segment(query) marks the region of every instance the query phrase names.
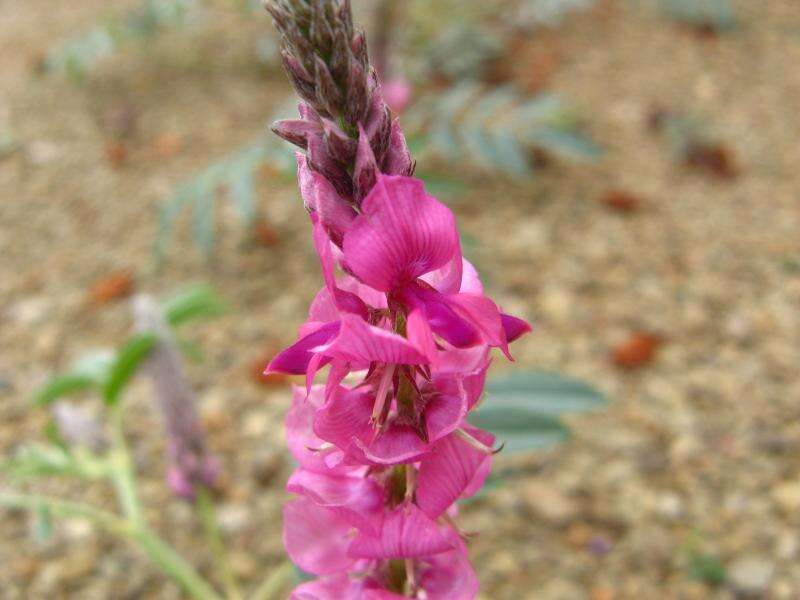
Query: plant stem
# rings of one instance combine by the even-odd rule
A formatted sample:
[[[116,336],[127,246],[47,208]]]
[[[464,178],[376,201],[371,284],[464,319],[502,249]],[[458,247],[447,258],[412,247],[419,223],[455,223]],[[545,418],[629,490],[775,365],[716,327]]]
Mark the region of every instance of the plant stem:
[[[111,479],[114,485],[118,501],[131,529],[127,537],[136,542],[156,565],[166,574],[174,580],[195,600],[220,600],[220,597],[207,581],[166,542],[150,529],[144,517],[138,495],[134,464],[125,438],[122,403],[118,402],[112,409],[112,422]]]
[[[220,532],[214,503],[211,491],[204,486],[198,486],[197,490],[196,507],[214,559],[222,583],[230,600],[240,600],[242,596],[234,574],[232,570]]]
[[[278,597],[278,595],[283,589],[286,584],[292,577],[294,573],[294,569],[292,563],[288,561],[284,561],[281,565],[274,569],[267,578],[255,591],[250,598],[250,600],[272,600]]]
[[[196,570],[179,555],[173,548],[147,527],[143,526],[135,531],[132,537],[147,554],[149,558],[184,589],[194,600],[222,600],[218,593],[198,574]]]
[[[43,505],[56,516],[84,518],[104,530],[117,536],[137,542],[152,561],[171,577],[195,600],[221,600],[220,597],[202,577],[169,546],[148,528],[143,526],[138,526],[129,520],[121,518],[111,513],[83,503],[69,501],[42,495],[11,492],[0,492],[0,507],[15,509],[33,510]]]
[[[146,525],[142,512],[137,490],[133,462],[125,438],[123,420],[122,404],[120,402],[112,408],[112,432],[113,448],[110,459],[112,463],[111,476],[123,514],[138,527],[142,527]]]
[[[38,506],[45,506],[53,515],[63,517],[76,517],[85,519],[108,532],[122,536],[129,536],[132,531],[131,523],[111,513],[84,503],[68,501],[43,495],[14,492],[0,492],[0,507],[11,509],[35,510]]]

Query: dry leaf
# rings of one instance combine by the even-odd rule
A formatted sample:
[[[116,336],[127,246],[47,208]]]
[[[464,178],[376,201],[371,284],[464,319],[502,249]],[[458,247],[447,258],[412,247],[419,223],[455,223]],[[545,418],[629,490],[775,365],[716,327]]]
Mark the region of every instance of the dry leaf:
[[[600,197],[600,202],[607,207],[619,212],[633,212],[640,208],[642,201],[638,196],[622,190],[611,190]]]
[[[613,363],[620,368],[629,369],[636,369],[648,364],[654,359],[658,348],[661,344],[661,338],[651,333],[639,331],[632,334],[628,339],[616,346],[613,350],[611,358]]]
[[[130,296],[134,290],[135,286],[135,281],[131,271],[123,271],[109,275],[98,281],[93,285],[90,291],[90,299],[97,304],[104,304]]]

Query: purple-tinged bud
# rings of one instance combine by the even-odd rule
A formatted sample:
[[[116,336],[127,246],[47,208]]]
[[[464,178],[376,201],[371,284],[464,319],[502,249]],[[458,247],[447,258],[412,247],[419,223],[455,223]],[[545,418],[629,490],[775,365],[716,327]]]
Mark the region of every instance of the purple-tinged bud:
[[[271,127],[272,132],[287,141],[306,150],[308,146],[308,138],[312,135],[318,135],[322,132],[319,124],[300,119],[288,119],[275,122]]]
[[[335,33],[329,66],[332,75],[334,79],[342,84],[346,85],[351,61],[355,60],[350,49],[347,33],[344,30],[340,29]]]
[[[356,154],[358,142],[352,138],[332,121],[325,119],[321,122],[325,132],[325,139],[327,143],[328,149],[332,157],[341,164],[352,164]]]
[[[355,192],[355,196],[358,203],[366,196],[375,184],[379,173],[379,169],[367,135],[363,127],[359,123],[359,134],[358,147],[353,177]]]
[[[390,143],[383,161],[383,166],[382,171],[387,174],[394,175],[411,176],[414,171],[415,164],[412,158],[404,135],[400,126],[399,119],[395,118],[391,125]]]
[[[365,117],[369,108],[370,98],[368,86],[367,71],[357,62],[351,61],[349,70],[346,94],[346,104],[344,108],[344,118],[347,123],[354,125],[362,121]]]
[[[324,176],[334,187],[339,195],[345,198],[352,198],[353,194],[353,184],[350,176],[344,167],[333,159],[328,150],[328,148],[323,136],[311,136],[308,141],[308,161],[311,168]]]
[[[315,63],[315,75],[316,97],[319,106],[332,116],[339,114],[342,101],[342,95],[331,75],[325,62],[320,58],[316,56]]]
[[[167,478],[168,484],[174,493],[183,499],[194,500],[196,486],[214,487],[219,474],[218,461],[208,453],[205,437],[196,408],[196,400],[183,371],[179,352],[158,306],[152,298],[140,295],[134,299],[134,311],[138,331],[155,333],[158,341],[148,357],[146,367],[151,377],[155,399],[164,419],[170,464]]]
[[[313,83],[314,79],[299,60],[286,50],[282,50],[281,53],[284,67],[288,73],[298,79],[305,81],[309,83]]]
[[[53,409],[54,419],[59,434],[66,444],[83,446],[94,452],[101,452],[107,445],[107,438],[98,420],[92,414],[82,407],[71,403],[58,402]]]
[[[387,106],[378,91],[373,92],[371,104],[365,124],[365,130],[378,162],[381,163],[390,143],[391,129],[391,117]]]

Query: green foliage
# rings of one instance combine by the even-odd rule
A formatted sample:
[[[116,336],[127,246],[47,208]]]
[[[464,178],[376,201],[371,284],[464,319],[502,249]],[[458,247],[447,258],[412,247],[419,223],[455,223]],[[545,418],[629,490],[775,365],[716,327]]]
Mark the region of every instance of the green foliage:
[[[34,400],[38,406],[46,406],[51,404],[56,400],[64,396],[81,392],[100,389],[107,375],[108,370],[114,359],[113,354],[105,351],[98,351],[90,354],[75,362],[67,372],[58,375],[49,380],[41,390],[35,395]]]
[[[726,568],[717,555],[712,553],[702,552],[695,549],[690,551],[688,555],[688,571],[691,578],[713,586],[719,586],[725,583],[727,576]]]
[[[422,97],[407,116],[406,122],[410,123],[411,144],[420,154],[430,153],[448,162],[467,162],[484,169],[501,171],[517,178],[528,178],[533,172],[531,151],[539,150],[577,160],[595,160],[600,154],[600,148],[580,132],[578,122],[561,100],[551,94],[542,94],[530,99],[523,96],[512,86],[503,86],[487,90],[475,81],[464,81],[447,90]]]
[[[470,415],[469,419],[472,424],[493,433],[509,452],[527,451],[548,447],[567,438],[570,432],[559,418],[565,413],[590,411],[602,407],[607,401],[597,390],[578,380],[553,373],[529,372],[515,374],[487,382],[487,397],[477,410]]]
[[[699,26],[709,26],[713,29],[719,31],[729,30],[735,27],[737,22],[733,8],[729,0],[660,0],[660,4],[665,12],[675,19]]]
[[[157,336],[152,333],[143,333],[132,337],[119,351],[105,378],[102,393],[105,403],[109,405],[117,404],[121,392],[148,356],[157,343]]]
[[[169,299],[164,303],[163,308],[166,320],[171,326],[176,327],[192,320],[214,317],[223,314],[227,311],[227,307],[215,293],[211,287],[205,284],[200,284],[191,287]]]
[[[16,479],[25,480],[33,478],[56,476],[69,476],[84,479],[98,479],[106,476],[107,468],[102,459],[95,458],[90,452],[83,448],[69,449],[55,445],[35,444],[31,444],[21,447],[14,458],[0,463],[0,471]]]
[[[70,369],[51,378],[34,397],[34,402],[39,406],[49,406],[55,401],[65,396],[82,392],[91,391],[98,393],[109,407],[115,405],[119,400],[121,393],[146,359],[158,340],[154,333],[141,333],[132,337],[115,353],[107,351],[96,351],[85,356],[74,363]],[[162,307],[167,321],[171,326],[176,327],[194,320],[213,317],[222,314],[226,309],[225,305],[209,286],[199,284],[182,291],[166,301]]]
[[[511,24],[528,28],[542,25],[552,27],[561,24],[568,14],[581,10],[586,10],[594,4],[596,0],[519,0],[516,9],[512,14],[513,20]]]
[[[46,56],[44,66],[49,71],[65,73],[78,80],[82,80],[96,63],[115,52],[124,44],[130,41],[144,41],[153,37],[164,29],[181,26],[186,23],[192,11],[198,7],[197,0],[142,0],[141,4],[134,10],[111,20],[105,24],[96,26],[83,34],[70,39],[51,49]]]
[[[173,233],[177,218],[185,210],[191,210],[194,240],[207,258],[212,255],[214,246],[214,209],[221,190],[231,202],[239,217],[246,226],[252,226],[256,219],[255,182],[256,171],[265,164],[269,164],[282,171],[288,172],[292,167],[292,153],[282,141],[271,135],[266,139],[240,150],[208,167],[178,187],[162,207],[159,214],[159,228],[155,249],[157,261],[161,264],[165,258],[166,247]]]

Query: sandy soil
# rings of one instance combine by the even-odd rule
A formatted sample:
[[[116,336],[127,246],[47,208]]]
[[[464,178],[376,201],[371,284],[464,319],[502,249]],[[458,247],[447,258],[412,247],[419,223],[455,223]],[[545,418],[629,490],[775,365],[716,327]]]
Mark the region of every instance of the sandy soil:
[[[614,400],[601,414],[571,419],[575,435],[567,445],[523,459],[515,480],[462,510],[465,529],[480,532],[469,544],[487,599],[588,599],[800,597],[800,237],[798,116],[800,95],[800,13],[795,0],[740,1],[741,29],[710,40],[629,1],[607,0],[536,42],[559,57],[549,86],[573,100],[606,153],[595,166],[556,163],[527,185],[474,175],[469,192],[452,204],[466,233],[480,242],[471,252],[500,304],[535,321],[538,330],[515,349],[521,367],[560,370],[592,381]],[[206,350],[206,362],[191,369],[214,450],[222,457],[227,475],[221,513],[236,572],[251,586],[283,558],[279,533],[283,483],[290,470],[279,424],[288,401],[286,388],[258,385],[250,375],[253,361],[292,338],[319,283],[304,214],[291,184],[265,175],[260,187],[261,208],[281,240],[270,248],[245,243],[235,217],[222,210],[216,258],[207,266],[182,231],[162,272],[155,272],[151,258],[156,210],[177,182],[260,135],[265,119],[288,92],[281,75],[261,68],[253,58],[253,46],[269,21],[224,10],[200,28],[109,59],[83,86],[35,74],[31,66],[54,41],[81,30],[111,9],[98,0],[0,2],[0,112],[21,149],[0,160],[0,451],[7,456],[23,441],[40,438],[43,415],[30,407],[28,397],[48,375],[92,347],[114,345],[130,328],[130,311],[125,301],[97,308],[86,300],[91,284],[120,268],[136,271],[138,290],[162,294],[194,280],[210,280],[231,303],[232,314],[191,331]],[[178,598],[181,594],[134,549],[68,520],[46,544],[34,542],[25,515],[6,513],[0,538],[0,598]],[[204,570],[211,564],[188,506],[166,498],[158,415],[150,408],[146,384],[131,388],[129,425],[152,522]],[[647,117],[656,106],[688,112],[704,120],[735,153],[742,174],[731,182],[678,167],[665,140],[646,129]],[[634,372],[623,372],[608,361],[610,349],[639,329],[655,332],[665,340],[654,362]],[[140,114],[123,167],[112,167],[105,153],[110,137],[102,115],[129,104]],[[716,588],[691,578],[691,548],[717,556],[728,572],[728,582]],[[597,198],[618,187],[642,197],[642,209],[626,216],[607,209]],[[37,488],[108,503],[109,489],[55,482]],[[181,149],[165,159],[157,144],[166,135],[180,139]]]

